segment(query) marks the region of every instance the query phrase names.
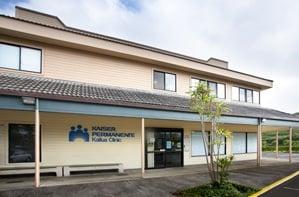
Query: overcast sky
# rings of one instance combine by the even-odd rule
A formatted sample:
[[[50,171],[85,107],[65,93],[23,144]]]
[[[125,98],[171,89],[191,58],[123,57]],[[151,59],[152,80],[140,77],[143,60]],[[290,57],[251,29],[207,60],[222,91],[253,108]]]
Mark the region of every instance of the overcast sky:
[[[277,0],[244,0],[240,1],[236,0],[209,1],[203,0],[145,0],[141,1],[135,0],[28,0],[0,0],[0,12],[9,15],[14,15],[14,6],[17,5],[58,16],[66,25],[76,27],[145,44],[203,59],[214,57],[228,61],[231,69],[267,78],[274,80],[274,88],[262,92],[262,106],[269,107],[293,113],[299,111],[299,90],[297,89],[299,81],[298,77],[299,69],[299,1]]]

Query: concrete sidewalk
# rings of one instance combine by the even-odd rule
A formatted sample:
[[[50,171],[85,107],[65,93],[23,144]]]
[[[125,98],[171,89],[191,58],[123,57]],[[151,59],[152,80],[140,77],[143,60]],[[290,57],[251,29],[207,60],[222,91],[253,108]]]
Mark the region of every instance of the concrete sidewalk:
[[[263,159],[272,159],[270,160],[276,159],[276,153],[274,152],[263,152],[262,155]],[[289,159],[289,153],[279,152],[278,155],[278,160],[283,161],[288,161]],[[295,162],[299,162],[299,153],[292,153],[292,161]]]
[[[89,183],[85,184],[69,185],[60,186],[44,187],[38,189],[30,188],[25,189],[9,190],[0,192],[0,197],[12,197],[23,196],[27,197],[44,196],[68,196],[77,197],[85,196],[134,196],[171,196],[171,193],[175,192],[176,190],[194,186],[205,183],[209,180],[207,173],[193,173],[195,174],[173,176],[158,178],[152,178],[129,180],[123,180],[112,182]],[[231,180],[237,183],[260,188],[289,174],[298,170],[299,168],[299,163],[292,164],[288,164],[272,166],[254,167],[247,169],[239,169],[231,171]]]

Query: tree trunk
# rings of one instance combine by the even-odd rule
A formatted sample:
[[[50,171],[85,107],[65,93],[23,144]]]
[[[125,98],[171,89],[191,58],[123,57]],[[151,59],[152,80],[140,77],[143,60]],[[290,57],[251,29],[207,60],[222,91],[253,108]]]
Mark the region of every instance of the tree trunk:
[[[204,148],[206,161],[207,162],[208,172],[211,179],[211,181],[213,181],[213,177],[212,175],[211,168],[208,157],[207,144],[207,139],[205,131],[205,127],[204,118],[205,117],[201,116],[201,125],[203,137]]]
[[[213,180],[211,181],[215,182],[216,180],[215,172],[214,159],[214,146],[213,141],[214,143],[214,123],[212,120],[212,126],[210,134],[210,157],[211,169]]]
[[[218,161],[220,157],[220,153],[221,141],[221,135],[216,135],[217,139],[217,140],[219,143],[217,145],[217,150],[216,161]],[[216,169],[216,173],[217,179],[220,183],[219,176],[219,167],[217,164]]]

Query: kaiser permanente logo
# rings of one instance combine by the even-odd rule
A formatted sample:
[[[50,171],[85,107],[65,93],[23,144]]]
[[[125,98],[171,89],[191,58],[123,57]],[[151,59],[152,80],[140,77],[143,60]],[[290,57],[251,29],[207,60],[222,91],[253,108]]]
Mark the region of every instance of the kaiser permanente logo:
[[[131,132],[121,132],[117,131],[115,127],[97,126],[92,126],[91,133],[91,142],[122,142],[123,139],[128,138],[133,138],[135,137],[135,133]],[[85,142],[89,142],[90,140],[90,133],[87,128],[86,128],[81,125],[77,125],[77,127],[73,126],[71,126],[71,130],[69,132],[69,142],[73,142],[77,139],[81,139]]]
[[[70,131],[69,132],[69,141],[72,142],[79,138],[83,139],[84,142],[89,142],[89,135],[88,130],[89,129],[85,128],[83,130],[81,125],[79,125],[75,128],[76,127],[72,126]]]

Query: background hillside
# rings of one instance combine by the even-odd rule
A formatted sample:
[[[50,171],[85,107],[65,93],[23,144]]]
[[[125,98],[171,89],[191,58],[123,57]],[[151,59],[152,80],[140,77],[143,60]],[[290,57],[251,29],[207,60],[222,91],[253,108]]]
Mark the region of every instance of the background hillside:
[[[268,133],[263,133],[262,138],[263,147],[262,145],[263,151],[275,151],[276,141],[276,132],[266,132]],[[279,151],[284,152],[288,152],[289,150],[289,135],[288,131],[280,131],[279,134]],[[299,152],[299,131],[294,131],[293,129],[293,144],[292,142],[293,149],[292,147],[293,152]]]

